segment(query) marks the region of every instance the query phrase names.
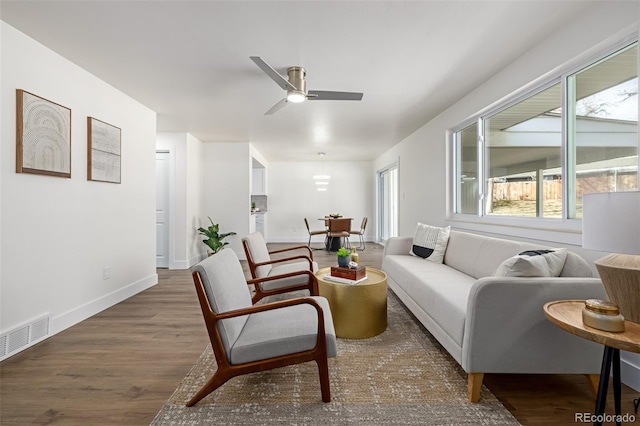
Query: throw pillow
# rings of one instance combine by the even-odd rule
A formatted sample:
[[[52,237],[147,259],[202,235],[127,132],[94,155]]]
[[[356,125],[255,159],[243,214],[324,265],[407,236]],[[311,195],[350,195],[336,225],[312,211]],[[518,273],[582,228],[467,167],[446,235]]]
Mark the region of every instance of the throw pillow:
[[[493,276],[500,277],[555,277],[559,276],[563,268],[567,254],[567,248],[560,248],[551,250],[531,250],[523,252],[518,255],[505,260],[497,269]]]
[[[449,226],[445,228],[435,227],[420,223],[418,223],[410,254],[416,256],[423,258],[436,263],[443,263],[443,260],[449,238],[450,228]]]

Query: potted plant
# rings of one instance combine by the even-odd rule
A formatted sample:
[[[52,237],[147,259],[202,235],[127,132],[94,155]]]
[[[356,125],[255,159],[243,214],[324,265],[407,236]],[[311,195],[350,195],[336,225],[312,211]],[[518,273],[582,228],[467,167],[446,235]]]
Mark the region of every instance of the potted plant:
[[[341,267],[347,267],[349,266],[350,254],[349,250],[344,247],[341,247],[336,253],[338,257],[338,265]]]
[[[214,254],[221,250],[225,246],[229,243],[221,241],[228,236],[235,235],[237,234],[234,232],[219,234],[219,224],[214,224],[210,217],[207,218],[211,221],[211,225],[206,229],[202,227],[198,228],[199,233],[207,237],[207,238],[202,241],[212,250],[208,255]]]

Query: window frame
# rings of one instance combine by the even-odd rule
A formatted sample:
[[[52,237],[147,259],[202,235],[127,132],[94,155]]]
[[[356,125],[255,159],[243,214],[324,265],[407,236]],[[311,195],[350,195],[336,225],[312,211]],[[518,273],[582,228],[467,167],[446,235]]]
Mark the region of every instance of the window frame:
[[[568,101],[570,77],[606,58],[636,43],[640,51],[640,43],[638,33],[634,32],[592,52],[583,54],[564,64],[542,77],[524,86],[467,118],[446,132],[447,150],[450,157],[447,179],[448,184],[446,209],[446,220],[455,224],[458,228],[471,230],[497,233],[519,237],[561,242],[567,244],[581,245],[581,235],[582,219],[569,217],[571,207],[575,211],[575,195],[570,191],[575,190],[575,167],[569,144],[568,134],[572,129],[571,117],[575,117],[575,98],[573,103]],[[561,125],[562,218],[489,215],[485,214],[487,163],[485,152],[485,120],[559,83],[560,83],[562,116]],[[478,210],[476,214],[457,213],[458,185],[456,180],[459,173],[459,154],[457,144],[457,136],[462,130],[477,122],[478,134]],[[640,172],[640,126],[638,132],[638,164]],[[640,63],[640,52],[637,61]]]

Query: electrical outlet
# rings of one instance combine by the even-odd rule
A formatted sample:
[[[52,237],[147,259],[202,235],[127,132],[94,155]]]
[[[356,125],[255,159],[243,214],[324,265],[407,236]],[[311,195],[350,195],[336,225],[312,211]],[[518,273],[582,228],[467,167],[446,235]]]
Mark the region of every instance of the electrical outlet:
[[[105,266],[103,269],[103,280],[107,280],[110,279],[111,275],[111,267],[109,266]]]

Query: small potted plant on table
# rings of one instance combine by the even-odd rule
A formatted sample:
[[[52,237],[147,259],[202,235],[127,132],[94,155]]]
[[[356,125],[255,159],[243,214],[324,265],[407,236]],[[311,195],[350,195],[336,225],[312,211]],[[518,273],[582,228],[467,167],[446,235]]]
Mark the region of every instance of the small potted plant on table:
[[[347,267],[349,266],[350,254],[349,250],[344,247],[342,247],[336,252],[338,259],[338,265],[341,267]]]

